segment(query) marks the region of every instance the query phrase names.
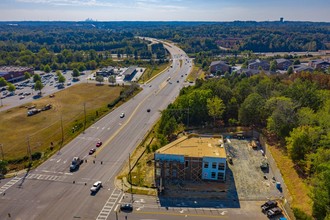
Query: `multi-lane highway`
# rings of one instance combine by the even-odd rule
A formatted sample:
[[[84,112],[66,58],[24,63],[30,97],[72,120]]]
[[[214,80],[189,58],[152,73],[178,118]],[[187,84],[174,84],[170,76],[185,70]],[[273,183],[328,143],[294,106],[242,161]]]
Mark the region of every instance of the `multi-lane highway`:
[[[149,83],[142,85],[143,90],[135,97],[112,112],[89,128],[82,134],[68,144],[58,153],[34,170],[6,181],[0,182],[0,219],[72,219],[76,218],[85,219],[110,219],[110,214],[122,196],[122,191],[114,187],[114,178],[127,159],[129,155],[160,116],[160,111],[164,109],[177,97],[187,75],[191,69],[191,61],[182,50],[173,45],[167,47],[172,56],[172,67],[167,70]],[[76,156],[83,158],[84,162],[76,172],[69,172],[70,161]],[[99,192],[94,195],[90,195],[90,188],[93,183],[98,180],[102,181],[103,185]],[[94,155],[88,155],[89,149],[94,148],[97,141],[102,141],[103,145],[98,149]],[[125,112],[125,118],[120,117],[121,112]]]

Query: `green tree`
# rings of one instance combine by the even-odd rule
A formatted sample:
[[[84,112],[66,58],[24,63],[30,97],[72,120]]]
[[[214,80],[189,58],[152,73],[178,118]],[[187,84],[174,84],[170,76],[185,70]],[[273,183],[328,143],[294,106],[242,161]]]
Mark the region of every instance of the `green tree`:
[[[2,77],[0,77],[0,87],[2,87],[7,85],[7,81]]]
[[[49,65],[48,64],[44,66],[44,72],[49,73],[50,73],[51,69]]]
[[[31,78],[31,74],[29,72],[25,72],[24,75],[24,79],[26,80]]]
[[[272,60],[274,61],[271,61],[270,66],[270,71],[275,72],[277,69],[277,64],[276,60]]]
[[[5,175],[7,172],[7,168],[8,162],[4,160],[0,160],[0,174]]]
[[[262,119],[263,107],[265,103],[265,101],[262,96],[256,93],[252,93],[245,99],[241,106],[239,110],[239,121],[244,125],[259,125],[262,123]]]
[[[9,92],[13,92],[17,89],[16,88],[12,83],[8,83],[7,86],[8,86],[8,90]]]
[[[220,119],[222,116],[225,110],[225,105],[221,99],[219,97],[215,96],[215,97],[207,99],[207,107],[209,116],[213,117],[214,123],[214,127],[216,119]]]
[[[307,154],[311,153],[316,151],[317,146],[316,148],[317,143],[320,138],[320,135],[322,131],[323,130],[318,127],[305,126],[302,126],[295,128],[290,132],[290,136],[286,138],[287,147],[289,154],[291,158],[294,162],[303,163],[303,165],[306,161],[306,158]]]
[[[265,114],[267,113],[266,112],[271,115],[267,118],[267,128],[268,130],[273,132],[279,136],[279,137],[284,138],[289,135],[289,133],[298,123],[297,115],[295,110],[295,106],[293,102],[292,102],[290,98],[282,97],[273,97],[266,102],[265,109]]]
[[[316,84],[308,80],[296,79],[293,84],[289,86],[285,92],[285,95],[289,97],[300,107],[308,107],[314,110],[318,110],[322,105],[323,107],[323,100],[322,95]]]
[[[112,75],[108,78],[108,82],[114,84],[116,83],[116,76]]]
[[[86,70],[86,66],[84,64],[80,64],[78,68],[79,71],[82,72]]]
[[[314,175],[312,179],[312,183],[313,187],[312,189],[313,211],[313,216],[317,219],[326,219],[330,217],[330,149],[326,148],[319,148],[317,152],[312,156],[312,172],[314,172]]]
[[[41,94],[41,90],[42,90],[44,86],[41,81],[36,81],[34,89],[36,90],[34,91],[39,91]]]
[[[287,71],[287,74],[290,75],[294,73],[294,70],[292,66],[290,66]]]
[[[58,82],[61,83],[65,83],[66,79],[61,73],[58,77]]]
[[[101,84],[104,82],[104,77],[100,75],[99,75],[97,76],[96,76],[95,80]]]
[[[72,77],[76,78],[80,76],[80,74],[79,70],[75,68],[74,70],[73,68]]]
[[[33,76],[33,80],[36,84],[37,81],[41,81],[41,76],[38,74],[34,74]]]

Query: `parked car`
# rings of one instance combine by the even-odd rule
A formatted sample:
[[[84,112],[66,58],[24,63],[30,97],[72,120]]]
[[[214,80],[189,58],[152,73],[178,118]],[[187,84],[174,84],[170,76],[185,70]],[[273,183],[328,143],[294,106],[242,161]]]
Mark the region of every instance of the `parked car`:
[[[96,147],[100,147],[102,144],[102,142],[100,141],[96,143]]]
[[[262,205],[261,206],[262,211],[265,212],[272,208],[277,207],[277,202],[273,200],[270,200],[266,202]]]
[[[96,150],[95,148],[91,149],[90,148],[89,155],[90,155],[94,154]]]
[[[151,110],[152,109],[147,109],[147,112],[150,112]]]
[[[275,207],[267,211],[267,216],[268,218],[272,218],[273,217],[281,214],[282,212],[282,211],[279,207]]]
[[[126,204],[121,204],[120,209],[122,211],[130,212],[133,211],[133,208],[132,204],[128,203]]]
[[[98,181],[94,183],[90,190],[91,192],[92,193],[96,193],[102,186],[102,182],[100,181]]]
[[[23,95],[21,95],[19,99],[24,99],[26,97]]]

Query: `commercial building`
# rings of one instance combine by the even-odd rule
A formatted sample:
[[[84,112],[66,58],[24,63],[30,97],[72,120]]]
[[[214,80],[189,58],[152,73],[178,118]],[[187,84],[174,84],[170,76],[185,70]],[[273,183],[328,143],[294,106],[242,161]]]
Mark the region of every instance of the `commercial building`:
[[[182,137],[158,150],[154,153],[155,165],[155,178],[157,187],[162,188],[162,186],[168,182],[176,182],[193,181],[197,182],[206,180],[217,181],[225,181],[226,175],[226,153],[222,136],[202,136],[191,134],[190,135]]]
[[[124,79],[124,80],[129,81],[131,81],[134,76],[135,75],[137,71],[136,72],[137,66],[130,66],[123,74],[125,78]]]
[[[16,82],[24,79],[25,77],[25,72],[27,72],[31,74],[31,75],[34,74],[34,69],[29,67],[11,66],[4,66],[0,67],[0,77],[2,77],[8,82]]]

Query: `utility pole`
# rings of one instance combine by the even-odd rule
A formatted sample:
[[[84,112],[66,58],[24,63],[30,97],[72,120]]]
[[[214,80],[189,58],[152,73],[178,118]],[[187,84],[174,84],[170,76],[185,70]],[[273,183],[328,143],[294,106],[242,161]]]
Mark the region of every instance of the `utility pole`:
[[[133,204],[133,198],[132,183],[131,168],[130,157],[130,153],[129,156],[129,181],[130,185],[131,197],[131,201]]]
[[[86,124],[86,104],[84,101],[84,132],[85,134]]]

